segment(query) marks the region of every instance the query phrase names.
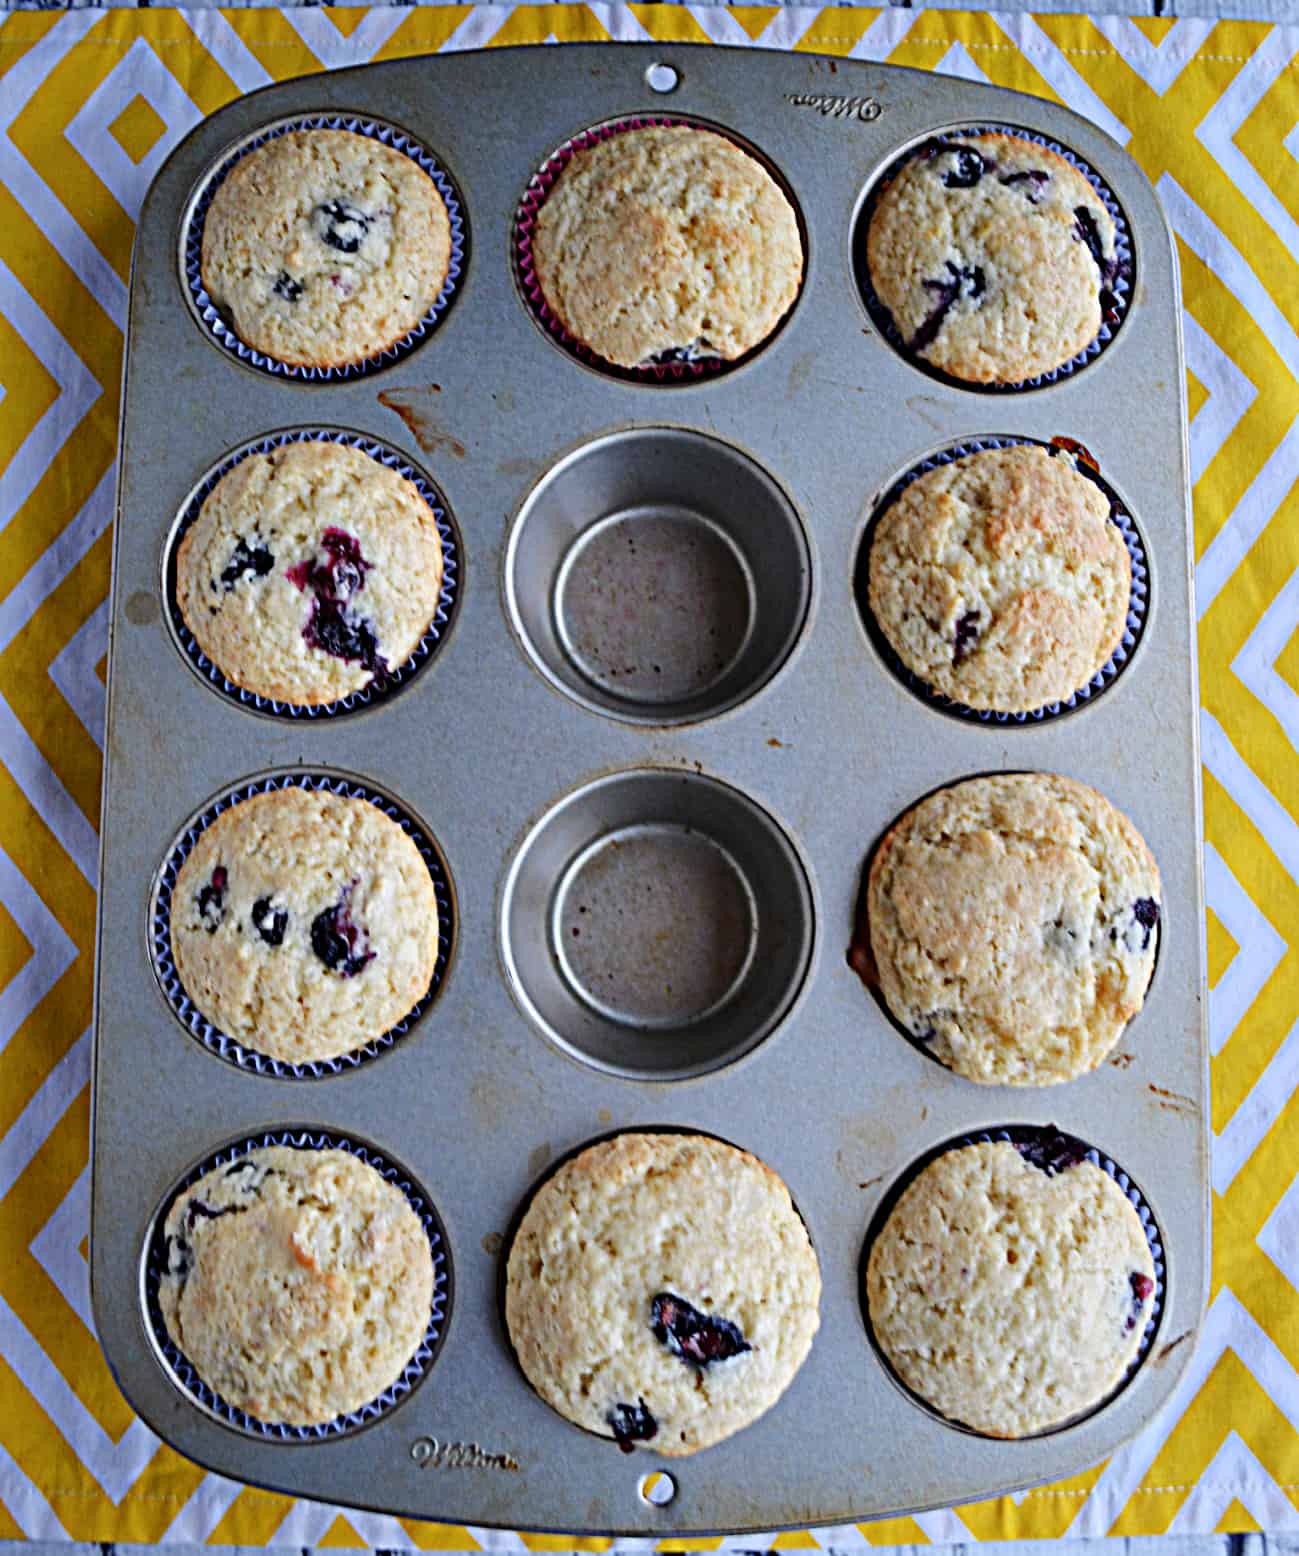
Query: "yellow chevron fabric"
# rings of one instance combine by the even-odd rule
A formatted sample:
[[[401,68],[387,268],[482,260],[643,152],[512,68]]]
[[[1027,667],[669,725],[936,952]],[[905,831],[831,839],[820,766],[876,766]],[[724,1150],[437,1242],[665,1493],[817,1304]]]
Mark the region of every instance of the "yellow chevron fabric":
[[[187,1464],[136,1421],[111,1382],[92,1334],[86,1268],[88,1086],[97,826],[115,430],[133,220],[151,176],[194,122],[244,90],[301,73],[440,49],[558,40],[668,39],[817,50],[951,72],[1066,101],[1123,142],[1158,187],[1177,235],[1184,280],[1200,632],[1213,1069],[1214,1267],[1209,1316],[1193,1367],[1164,1417],[1106,1466],[1065,1484],[948,1513],[772,1540],[773,1548],[1092,1534],[1299,1528],[1299,825],[1299,28],[1226,21],[1020,16],[906,10],[667,7],[633,4],[354,10],[25,12],[8,15],[0,34],[0,1537],[484,1548],[571,1549],[571,1542],[399,1522],[247,1490]]]

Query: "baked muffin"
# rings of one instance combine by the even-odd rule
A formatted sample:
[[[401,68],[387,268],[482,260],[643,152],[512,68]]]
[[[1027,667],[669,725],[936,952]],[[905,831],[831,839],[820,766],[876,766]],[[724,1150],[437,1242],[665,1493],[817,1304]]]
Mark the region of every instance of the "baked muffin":
[[[164,1222],[166,1266],[159,1285],[159,1304],[168,1334],[202,1379],[223,1401],[263,1422],[299,1426],[323,1424],[368,1404],[398,1380],[430,1326],[434,1268],[428,1236],[404,1193],[350,1151],[271,1147],[254,1149],[230,1164],[214,1169],[177,1197]]]
[[[1029,445],[977,451],[923,473],[881,514],[874,531],[869,558],[869,602],[873,617],[903,664],[935,691],[974,709],[1018,714],[1071,697],[1107,663],[1122,638],[1132,589],[1129,553],[1102,489],[1076,469],[1072,456]]]
[[[408,334],[432,308],[447,278],[451,255],[451,230],[446,206],[435,183],[412,158],[370,136],[342,130],[316,129],[280,134],[241,158],[216,190],[205,218],[201,250],[201,280],[209,296],[241,342],[284,363],[315,368],[340,367],[378,355]]]
[[[344,697],[399,668],[415,650],[437,611],[443,575],[442,545],[433,512],[412,482],[354,447],[328,441],[306,441],[247,456],[221,478],[182,537],[176,560],[177,599],[184,621],[203,652],[230,681],[254,694],[299,705],[318,705]]]
[[[764,166],[724,136],[684,126],[625,130],[573,154],[539,210],[532,238],[533,262],[544,299],[569,334],[609,363],[632,369],[675,354],[713,355],[733,361],[772,334],[798,293],[803,271],[802,242],[793,208]]]
[[[991,132],[924,143],[880,194],[867,231],[867,258],[871,283],[909,351],[953,378],[976,383],[1016,383],[1059,368],[1091,343],[1115,305],[1112,288],[1118,273],[1115,226],[1092,183],[1062,156],[1034,142],[1005,133]]]
[[[523,1371],[542,1398],[563,1416],[592,1432],[612,1436],[626,1452],[641,1442],[664,1456],[687,1455],[721,1440],[759,1418],[782,1394],[806,1357],[819,1323],[820,1270],[806,1231],[782,1181],[755,1157],[708,1136],[624,1134],[593,1146],[562,1166],[534,1195],[512,1243],[507,1264],[506,1314],[509,1333]]]
[[[1143,1002],[1159,946],[1160,878],[1154,860],[1134,825],[1095,790],[1057,774],[1002,774],[960,782],[928,797],[902,816],[882,839],[869,871],[865,923],[858,926],[858,942],[867,936],[881,994],[893,1016],[941,1062],[966,1078],[985,1084],[1046,1085],[1067,1081],[1100,1065]]]
[[[205,828],[182,866],[172,892],[170,933],[173,957],[184,990],[209,1022],[250,1050],[293,1064],[332,1059],[364,1046],[405,1017],[431,987],[438,949],[437,907],[431,875],[413,840],[375,805],[364,799],[290,787],[253,796],[230,807]]]
[[[1036,1149],[998,1141],[949,1149],[938,1156],[906,1187],[870,1250],[866,1281],[870,1319],[875,1338],[902,1382],[942,1414],[989,1437],[1015,1438],[1046,1430],[1098,1405],[1119,1385],[1136,1356],[1154,1304],[1156,1271],[1139,1216],[1117,1183],[1098,1167],[1070,1153],[1051,1152],[1059,1171],[1040,1165]]]

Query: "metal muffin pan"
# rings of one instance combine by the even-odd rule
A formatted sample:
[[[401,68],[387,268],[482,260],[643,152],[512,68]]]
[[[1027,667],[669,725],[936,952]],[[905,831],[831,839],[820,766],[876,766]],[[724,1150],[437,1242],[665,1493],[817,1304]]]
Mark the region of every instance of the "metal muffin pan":
[[[164,1440],[216,1472],[299,1495],[460,1524],[636,1534],[801,1527],[920,1510],[1072,1475],[1114,1450],[1166,1402],[1189,1358],[1207,1286],[1207,1085],[1195,671],[1179,286],[1170,232],[1145,176],[1105,135],[1063,108],[997,89],[864,62],[752,50],[636,45],[490,51],[393,62],[274,86],[206,120],[171,157],[145,201],[134,255],[119,471],[96,1001],[92,1287],[100,1339],[126,1396]],[[594,1137],[628,1127],[700,1128],[751,1149],[785,1178],[817,1245],[824,1280],[821,1333],[787,1395],[752,1428],[670,1469],[675,1495],[639,1494],[654,1454],[631,1456],[561,1420],[532,1393],[513,1360],[496,1302],[503,1236],[546,1165]],[[979,1088],[940,1068],[900,1038],[846,963],[863,865],[884,828],[928,790],[977,772],[1052,769],[1093,783],[1131,816],[1158,856],[1164,903],[1158,977],[1111,1061],[1080,1081],[1042,1091]],[[145,1254],[155,1214],[178,1178],[228,1140],[291,1126],[362,1138],[408,1168],[442,1220],[457,1279],[442,1350],[423,1386],[358,1434],[303,1444],[267,1442],[212,1418],[162,1368],[146,1326]],[[857,1285],[863,1242],[881,1198],[907,1167],[943,1141],[1001,1126],[1050,1123],[1093,1144],[1142,1186],[1168,1256],[1159,1331],[1131,1383],[1100,1411],[1054,1434],[1007,1444],[956,1431],[901,1394],[870,1345]],[[215,796],[261,774],[302,770],[352,776],[392,795],[436,836],[456,888],[458,950],[435,1005],[397,1046],[343,1075],[301,1081],[244,1072],[195,1044],[157,992],[148,933],[148,902],[175,836]],[[230,449],[292,426],[328,426],[381,439],[429,473],[459,527],[464,569],[455,620],[433,663],[397,693],[345,718],[271,721],[219,694],[193,674],[168,629],[164,550],[189,492]],[[872,647],[853,593],[854,567],[874,504],[912,466],[972,437],[1059,435],[1085,443],[1134,516],[1150,556],[1150,602],[1141,643],[1112,689],[1067,717],[1019,725],[960,723],[904,688]],[[632,384],[581,364],[539,330],[513,275],[512,225],[527,183],[555,148],[590,125],[663,111],[711,122],[759,148],[797,193],[808,235],[807,276],[792,315],[769,346],[726,374]],[[201,330],[181,279],[185,216],[209,171],[269,122],[305,113],[381,116],[429,147],[460,188],[475,243],[454,306],[417,349],[382,371],[327,386],[284,382],[246,367]],[[1102,357],[1050,386],[996,397],[936,383],[878,336],[853,273],[853,223],[873,179],[907,146],[955,125],[1020,124],[1069,146],[1110,184],[1132,227],[1136,283],[1131,309]],[[649,614],[650,634],[598,604],[600,587]]]

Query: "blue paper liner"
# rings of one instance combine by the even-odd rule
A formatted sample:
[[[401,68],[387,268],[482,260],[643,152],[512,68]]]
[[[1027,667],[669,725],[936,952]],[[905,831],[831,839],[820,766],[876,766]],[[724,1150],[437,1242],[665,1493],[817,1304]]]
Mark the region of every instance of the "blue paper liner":
[[[1130,226],[1116,196],[1099,174],[1072,150],[1046,135],[1014,125],[976,125],[932,134],[893,161],[874,182],[857,218],[854,236],[854,265],[862,298],[873,323],[894,350],[916,368],[947,385],[985,394],[1012,394],[1056,383],[1097,359],[1115,337],[1131,305],[1135,284],[1135,266]],[[1038,144],[1064,158],[1089,181],[1114,222],[1117,273],[1111,285],[1117,317],[1111,321],[1103,318],[1098,335],[1071,359],[1048,372],[1019,381],[1003,383],[977,383],[943,371],[910,349],[898,330],[891,313],[875,292],[867,262],[866,240],[874,210],[885,189],[924,145],[990,133],[1001,133]]]
[[[270,716],[292,719],[323,719],[379,704],[410,682],[434,654],[448,634],[459,596],[460,547],[445,499],[429,479],[394,450],[373,438],[315,426],[273,434],[239,449],[210,471],[189,498],[170,542],[165,566],[165,592],[172,633],[188,660],[211,687],[242,706]],[[436,611],[413,653],[399,666],[348,695],[322,704],[297,704],[256,694],[231,681],[202,651],[184,619],[177,597],[176,561],[181,541],[217,484],[246,458],[292,444],[308,442],[331,442],[359,450],[412,483],[432,512],[442,545],[443,577]]]
[[[221,795],[190,824],[168,854],[159,878],[149,919],[153,966],[165,999],[185,1029],[206,1048],[232,1064],[256,1074],[291,1080],[316,1079],[346,1073],[390,1048],[410,1031],[438,996],[454,946],[456,923],[449,874],[436,845],[400,807],[383,795],[360,783],[324,773],[294,773],[243,784]],[[295,787],[366,800],[398,824],[415,844],[429,872],[434,889],[438,921],[437,956],[429,988],[412,1009],[389,1030],[360,1047],[335,1058],[296,1064],[270,1057],[244,1045],[222,1031],[193,1002],[184,987],[174,961],[171,942],[172,894],[179,871],[204,830],[221,814],[248,798]]]
[[[667,358],[627,368],[611,363],[571,334],[547,303],[535,270],[531,244],[537,217],[557,180],[575,153],[619,134],[645,128],[684,127],[721,135],[767,169],[794,209],[806,262],[807,241],[799,204],[773,165],[759,152],[717,126],[686,117],[657,114],[637,114],[586,129],[562,144],[532,176],[525,189],[513,222],[513,249],[516,279],[527,306],[546,334],[573,358],[603,374],[629,382],[664,385],[696,382],[734,370],[771,344],[797,307],[798,296],[766,337],[741,357],[729,361],[714,353],[685,350],[671,353]]]
[[[1123,634],[1111,657],[1086,683],[1069,697],[1034,710],[1014,713],[974,709],[935,690],[903,663],[876,620],[869,604],[869,559],[879,519],[917,478],[940,466],[981,451],[1019,446],[1039,446],[1051,455],[1073,455],[1071,448],[1037,439],[1011,435],[968,439],[932,455],[907,471],[875,506],[860,550],[854,587],[860,616],[875,649],[893,675],[910,691],[940,711],[969,722],[1002,726],[1038,724],[1062,716],[1096,699],[1116,681],[1140,643],[1148,615],[1150,582],[1148,560],[1144,542],[1127,507],[1100,474],[1079,457],[1073,461],[1078,474],[1097,485],[1109,501],[1111,521],[1117,525],[1129,553],[1131,576],[1128,610]]]
[[[211,336],[233,356],[264,373],[292,381],[325,383],[351,380],[387,366],[410,353],[429,335],[451,304],[464,268],[469,244],[463,203],[456,185],[426,147],[404,131],[384,122],[354,115],[320,114],[298,117],[275,124],[241,146],[208,175],[186,221],[182,242],[184,281],[195,316]],[[360,361],[331,367],[302,366],[284,362],[246,344],[233,332],[204,288],[201,273],[202,239],[206,217],[217,188],[244,156],[286,133],[324,129],[343,130],[371,137],[411,158],[434,182],[445,204],[450,227],[451,251],[447,275],[433,305],[411,331],[381,351]]]
[[[1135,1355],[1118,1384],[1094,1405],[1063,1422],[1017,1440],[1032,1440],[1069,1430],[1109,1407],[1132,1381],[1148,1354],[1159,1328],[1165,1297],[1166,1265],[1162,1233],[1143,1192],[1117,1162],[1083,1139],[1051,1125],[1010,1125],[973,1131],[946,1141],[924,1153],[895,1179],[874,1211],[862,1250],[859,1280],[861,1308],[869,1340],[891,1379],[907,1397],[946,1426],[970,1436],[985,1438],[989,1435],[945,1416],[897,1375],[873,1331],[866,1292],[866,1273],[871,1249],[907,1187],[935,1160],[950,1151],[982,1143],[1007,1142],[1019,1148],[1026,1145],[1043,1147],[1045,1160],[1032,1163],[1051,1177],[1084,1160],[1099,1168],[1117,1184],[1138,1215],[1153,1261],[1155,1286],[1150,1312]],[[1048,1152],[1067,1156],[1067,1165],[1053,1165]]]
[[[224,1423],[260,1439],[290,1443],[320,1442],[358,1431],[391,1410],[414,1389],[435,1362],[443,1337],[452,1299],[452,1277],[446,1233],[431,1200],[415,1184],[412,1177],[373,1148],[333,1133],[302,1127],[252,1135],[226,1145],[193,1168],[172,1191],[156,1215],[145,1252],[144,1280],[146,1309],[155,1344],[174,1382],[183,1392]],[[433,1266],[433,1291],[429,1324],[417,1349],[394,1384],[359,1409],[312,1427],[265,1422],[230,1404],[207,1385],[168,1334],[159,1303],[159,1286],[167,1265],[165,1221],[175,1199],[206,1174],[239,1159],[253,1149],[280,1145],[309,1150],[343,1149],[365,1162],[401,1190],[422,1223],[430,1244]]]

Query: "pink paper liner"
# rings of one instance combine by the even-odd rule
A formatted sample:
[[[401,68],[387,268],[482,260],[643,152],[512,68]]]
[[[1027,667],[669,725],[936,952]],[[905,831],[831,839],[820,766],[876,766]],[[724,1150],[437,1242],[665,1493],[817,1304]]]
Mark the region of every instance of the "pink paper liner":
[[[789,311],[766,338],[742,357],[729,361],[716,354],[674,356],[673,360],[647,363],[631,369],[611,363],[571,334],[546,302],[533,261],[532,242],[537,216],[559,177],[576,153],[627,131],[649,128],[682,127],[720,135],[766,166],[797,212],[797,205],[791,193],[762,155],[711,124],[666,115],[639,115],[586,129],[561,145],[531,177],[519,205],[513,225],[514,262],[519,285],[532,314],[549,336],[575,359],[606,374],[630,382],[660,384],[696,382],[734,369],[769,344],[789,316]]]

